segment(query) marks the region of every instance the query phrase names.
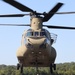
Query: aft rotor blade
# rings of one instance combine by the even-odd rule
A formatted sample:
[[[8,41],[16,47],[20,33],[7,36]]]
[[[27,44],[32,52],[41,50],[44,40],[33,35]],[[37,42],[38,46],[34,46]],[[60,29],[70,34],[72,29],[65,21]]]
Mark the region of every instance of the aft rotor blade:
[[[74,10],[73,12],[58,12],[55,14],[61,14],[59,15],[64,14],[75,14]]]
[[[5,15],[0,15],[0,17],[22,17],[26,15],[29,15],[27,14],[3,14]]]
[[[75,27],[71,27],[59,26],[54,26],[42,25],[52,29],[75,29]]]
[[[43,19],[43,22],[45,22],[49,20],[59,9],[63,4],[64,3],[60,3],[56,4],[54,8],[48,12],[48,15],[47,13]]]
[[[22,4],[14,0],[2,0],[5,2],[11,5],[24,12],[24,11],[27,12],[33,12],[33,10]]]
[[[30,26],[30,24],[0,24],[0,26]]]

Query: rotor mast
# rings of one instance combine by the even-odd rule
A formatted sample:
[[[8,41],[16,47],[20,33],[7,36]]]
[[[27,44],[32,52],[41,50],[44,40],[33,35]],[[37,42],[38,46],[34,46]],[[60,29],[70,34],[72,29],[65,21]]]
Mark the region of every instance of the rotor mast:
[[[31,16],[31,29],[34,30],[41,30],[42,28],[43,23],[42,25],[43,22],[42,21],[42,17],[34,15],[35,16]]]

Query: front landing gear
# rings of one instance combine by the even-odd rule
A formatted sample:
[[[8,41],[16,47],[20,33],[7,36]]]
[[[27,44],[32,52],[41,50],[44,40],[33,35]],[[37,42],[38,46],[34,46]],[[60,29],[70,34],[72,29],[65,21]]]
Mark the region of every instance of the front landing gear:
[[[53,69],[56,70],[56,64],[52,63],[51,65],[50,63],[50,73],[53,74]]]
[[[21,75],[23,75],[23,64],[19,64],[18,62],[17,66],[17,70],[20,70]]]

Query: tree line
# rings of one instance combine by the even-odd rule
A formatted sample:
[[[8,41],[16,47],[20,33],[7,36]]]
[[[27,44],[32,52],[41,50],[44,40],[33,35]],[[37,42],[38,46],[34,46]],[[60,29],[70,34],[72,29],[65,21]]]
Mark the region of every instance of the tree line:
[[[56,65],[57,67],[56,66],[56,71],[54,71],[53,75],[75,75],[75,62],[70,62],[72,63],[61,63]],[[0,65],[0,75],[20,75],[20,71],[18,70],[16,70],[16,66],[14,65],[7,65],[9,66],[5,65]],[[36,68],[34,67],[28,67],[24,68],[24,75],[36,75]],[[49,67],[44,67],[46,68],[40,67],[39,70],[39,74],[42,75],[50,75],[50,72]]]

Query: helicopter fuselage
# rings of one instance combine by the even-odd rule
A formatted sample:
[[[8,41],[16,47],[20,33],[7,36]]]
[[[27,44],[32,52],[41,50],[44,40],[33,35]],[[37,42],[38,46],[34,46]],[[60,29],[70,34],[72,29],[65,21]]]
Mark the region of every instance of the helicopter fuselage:
[[[47,30],[43,29],[40,31],[41,30],[37,31],[33,31],[32,29],[28,29],[30,30],[25,31],[23,35],[22,34],[22,39],[21,44],[22,44],[20,48],[18,49],[17,53],[17,57],[19,61],[19,63],[22,63],[23,65],[23,66],[27,67],[31,66],[29,67],[35,67],[37,65],[39,67],[50,67],[48,66],[52,63],[54,63],[56,57],[56,53],[55,49],[51,46],[51,38],[50,34]]]

